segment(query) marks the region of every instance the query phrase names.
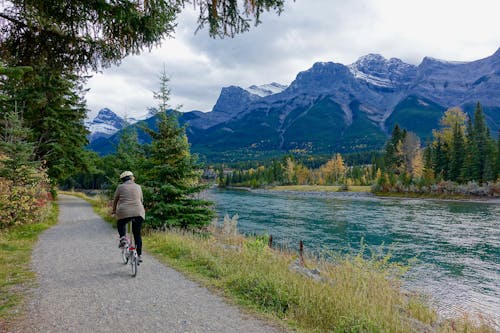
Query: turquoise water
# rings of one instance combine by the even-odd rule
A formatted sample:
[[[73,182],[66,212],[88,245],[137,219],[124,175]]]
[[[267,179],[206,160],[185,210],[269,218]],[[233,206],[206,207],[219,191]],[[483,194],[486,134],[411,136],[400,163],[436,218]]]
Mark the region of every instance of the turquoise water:
[[[500,328],[500,203],[488,203],[449,202],[412,199],[386,199],[354,194],[315,194],[255,192],[215,189],[208,192],[208,197],[216,202],[216,209],[221,220],[225,214],[231,215],[238,214],[238,230],[243,233],[271,234],[276,241],[297,248],[301,239],[306,249],[314,253],[325,253],[331,251],[354,254],[358,252],[362,239],[370,248],[390,248],[395,261],[405,263],[410,259],[417,258],[405,278],[404,287],[411,290],[418,290],[430,295],[430,300],[444,316],[456,315],[462,311],[483,313],[489,315]]]

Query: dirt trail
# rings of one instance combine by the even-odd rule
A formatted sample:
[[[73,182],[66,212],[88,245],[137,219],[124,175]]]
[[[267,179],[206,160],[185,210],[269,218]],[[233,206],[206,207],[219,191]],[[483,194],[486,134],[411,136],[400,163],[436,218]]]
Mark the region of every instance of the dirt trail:
[[[146,253],[136,278],[130,277],[130,266],[122,265],[117,246],[117,233],[95,213],[89,204],[83,200],[70,196],[60,195],[58,200],[60,207],[59,223],[42,234],[33,254],[33,268],[37,275],[38,286],[28,304],[28,317],[13,332],[234,332],[280,332],[282,331],[241,312],[238,308],[227,304],[223,299],[212,294],[206,289],[189,280],[173,269],[166,267]]]

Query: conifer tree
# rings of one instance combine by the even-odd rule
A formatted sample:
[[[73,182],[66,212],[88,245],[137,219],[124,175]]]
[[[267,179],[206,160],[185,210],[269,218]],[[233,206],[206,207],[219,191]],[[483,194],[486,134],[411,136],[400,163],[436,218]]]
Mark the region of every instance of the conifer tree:
[[[138,182],[142,182],[142,174],[141,174],[144,161],[144,157],[145,153],[143,147],[139,144],[137,130],[134,126],[129,126],[123,130],[122,134],[115,153],[113,157],[114,157],[115,162],[113,163],[115,171],[113,179],[117,179],[120,173],[126,170],[134,170],[134,175]]]
[[[35,143],[35,155],[38,160],[45,161],[51,179],[59,180],[64,178],[75,170],[84,165],[83,155],[83,147],[87,142],[87,131],[84,126],[83,121],[86,115],[85,104],[81,97],[83,90],[81,84],[76,75],[63,75],[57,71],[53,71],[45,67],[30,68],[23,76],[7,75],[2,78],[2,94],[5,96],[0,103],[0,109],[5,112],[9,110],[16,110],[22,118],[25,126],[30,129],[28,140]],[[4,67],[2,71],[11,71]]]
[[[448,149],[446,143],[443,143],[439,137],[432,152],[434,153],[433,160],[433,166],[435,174],[443,179],[448,179],[448,171],[449,161],[447,153]]]
[[[472,180],[472,168],[473,160],[472,162],[473,156],[474,144],[473,129],[472,120],[468,116],[466,129],[465,152],[464,160],[462,169],[460,179],[465,182]]]
[[[455,124],[453,131],[451,152],[450,155],[449,179],[453,181],[460,181],[462,177],[460,177],[464,162],[464,152],[465,144],[463,136],[459,126],[459,124]]]
[[[471,154],[471,158],[472,162],[471,167],[471,175],[473,180],[476,180],[481,183],[485,180],[485,168],[487,167],[489,138],[488,135],[488,131],[482,108],[479,101],[476,106],[472,131]]]
[[[176,113],[172,112],[166,112],[168,94],[164,95],[156,93],[155,96],[161,96],[159,101],[158,126],[157,131],[145,128],[146,132],[151,136],[152,142],[148,150],[148,157],[144,174],[144,184],[145,206],[147,210],[147,223],[155,227],[167,227],[176,226],[186,228],[194,228],[206,225],[211,221],[215,214],[211,207],[212,203],[205,200],[198,199],[194,196],[207,187],[200,183],[201,175],[196,161],[196,157],[190,153],[190,149],[184,127],[179,126]],[[168,77],[164,70],[160,76],[160,92],[167,89]]]
[[[495,166],[496,178],[498,180],[500,180],[500,130],[499,130],[497,139],[496,158],[496,168]]]
[[[398,124],[396,124],[392,132],[392,136],[388,141],[386,145],[385,162],[387,170],[390,173],[400,174],[402,171],[404,163],[403,149],[403,142],[406,135],[406,130],[401,130]]]

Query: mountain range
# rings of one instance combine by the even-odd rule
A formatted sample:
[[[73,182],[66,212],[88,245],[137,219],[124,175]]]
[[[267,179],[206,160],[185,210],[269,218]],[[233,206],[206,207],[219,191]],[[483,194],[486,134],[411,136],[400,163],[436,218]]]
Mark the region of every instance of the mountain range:
[[[262,86],[252,86],[246,89],[236,86],[224,87],[211,112],[192,111],[179,114],[179,122],[187,125],[187,133],[193,151],[201,154],[211,161],[226,161],[258,158],[292,152],[319,154],[354,152],[378,149],[382,147],[395,124],[419,135],[424,143],[432,136],[432,129],[439,128],[439,120],[448,108],[458,106],[472,116],[477,102],[481,104],[491,131],[496,134],[500,129],[500,49],[489,57],[471,62],[454,62],[425,57],[418,66],[408,64],[397,58],[388,59],[376,54],[368,54],[350,65],[328,62],[317,62],[309,69],[299,73],[289,86],[273,83]],[[108,137],[96,137],[88,147],[103,155],[112,152],[121,135],[119,131]],[[154,127],[155,117],[144,120],[147,126]],[[141,130],[138,137],[146,143],[150,139]]]

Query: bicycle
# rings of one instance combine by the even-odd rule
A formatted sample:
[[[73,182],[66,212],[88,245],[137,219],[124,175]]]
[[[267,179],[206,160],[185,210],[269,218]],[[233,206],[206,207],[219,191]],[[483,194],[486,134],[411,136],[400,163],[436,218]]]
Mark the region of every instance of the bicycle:
[[[127,234],[123,237],[121,241],[124,241],[121,247],[121,252],[123,264],[126,265],[129,261],[131,265],[131,274],[134,278],[137,274],[137,268],[139,264],[139,260],[136,248],[134,244],[132,244],[130,236],[131,234],[131,226],[132,222],[130,221],[127,225]]]

